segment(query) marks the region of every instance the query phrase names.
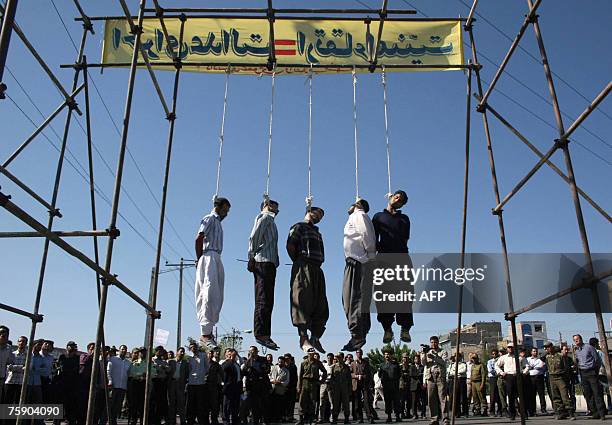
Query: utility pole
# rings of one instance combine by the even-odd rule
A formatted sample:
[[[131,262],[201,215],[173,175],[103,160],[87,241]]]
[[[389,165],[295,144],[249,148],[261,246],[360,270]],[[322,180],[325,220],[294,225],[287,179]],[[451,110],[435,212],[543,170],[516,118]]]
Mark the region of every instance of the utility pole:
[[[195,267],[195,260],[185,260],[184,258],[180,258],[180,262],[177,264],[171,264],[167,262],[165,264],[166,267],[177,267],[177,268],[166,270],[161,273],[163,273],[174,271],[178,268],[179,272],[178,305],[177,312],[177,334],[176,344],[177,350],[181,345],[182,314],[182,303],[183,281],[183,269],[190,267]]]

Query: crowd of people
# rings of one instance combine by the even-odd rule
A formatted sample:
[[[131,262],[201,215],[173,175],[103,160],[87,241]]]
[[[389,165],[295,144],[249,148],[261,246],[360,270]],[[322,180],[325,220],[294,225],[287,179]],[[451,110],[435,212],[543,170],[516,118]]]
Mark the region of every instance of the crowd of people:
[[[580,385],[592,418],[604,420],[607,412],[604,396],[608,384],[602,377],[602,354],[594,337],[585,345],[580,335],[574,335],[574,346],[546,344],[544,357],[534,347],[529,354],[523,349],[519,349],[518,370],[512,344],[501,350],[493,349],[488,360],[482,362],[477,354],[471,354],[465,363],[460,353],[459,361],[440,350],[438,337],[433,335],[420,352],[404,353],[400,357],[388,346],[383,350],[384,360],[376,364],[359,349],[353,354],[327,353],[323,360],[313,347],[298,361],[289,353],[274,358],[272,354],[260,356],[257,347],[251,345],[245,358],[234,349],[206,351],[194,339],[190,343],[188,355],[182,346],[173,352],[157,346],[149,359],[145,348],[106,347],[100,361],[104,363],[94,385],[94,423],[115,425],[121,416],[133,424],[143,421],[146,389],[146,363],[150,362],[149,408],[146,413],[151,424],[247,424],[290,423],[295,421],[294,412],[298,403],[297,425],[315,422],[337,424],[341,416],[344,424],[385,419],[386,423],[429,418],[431,424],[448,423],[453,407],[457,416],[506,416],[513,420],[521,408],[528,417],[547,413],[545,390],[549,394],[557,420],[576,418],[576,386]],[[86,353],[79,353],[76,342],[68,342],[65,353],[56,358],[52,355],[54,348],[52,340],[36,340],[32,346],[31,366],[27,388],[27,403],[63,403],[65,420],[70,424],[85,424],[95,343],[88,344]],[[17,338],[17,349],[12,352],[8,327],[0,326],[0,402],[18,405],[29,343],[24,335]],[[384,416],[380,419],[377,406],[381,399],[384,403]],[[535,411],[539,397],[540,412]]]

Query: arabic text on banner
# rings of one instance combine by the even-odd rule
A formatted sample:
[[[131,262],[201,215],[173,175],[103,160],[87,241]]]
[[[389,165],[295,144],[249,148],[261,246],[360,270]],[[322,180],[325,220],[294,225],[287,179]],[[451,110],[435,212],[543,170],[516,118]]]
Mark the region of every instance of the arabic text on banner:
[[[308,73],[310,69],[318,73],[351,73],[351,68],[333,68],[337,66],[368,65],[372,59],[379,23],[371,22],[368,30],[365,22],[344,20],[323,21],[313,20],[277,20],[274,29],[274,47],[277,63],[284,66],[277,68],[277,74],[299,74]],[[185,70],[200,72],[226,72],[228,63],[232,63],[232,73],[255,74],[267,73],[265,66],[269,56],[269,25],[266,20],[190,18],[185,24],[181,57]],[[461,25],[460,21],[388,21],[384,23],[377,61],[379,65],[464,65]],[[178,53],[179,36],[181,22],[177,19],[165,19],[172,46],[168,46],[158,19],[144,19],[142,43],[153,66],[158,62],[172,62],[172,48]],[[134,36],[129,31],[129,25],[125,19],[106,21],[102,63],[109,65],[130,63],[134,44]],[[412,71],[433,70],[432,67],[402,69]],[[194,63],[205,63],[213,65],[195,66]],[[159,69],[174,69],[167,66],[158,66]],[[358,72],[369,72],[366,68]],[[449,70],[454,68],[435,68]]]

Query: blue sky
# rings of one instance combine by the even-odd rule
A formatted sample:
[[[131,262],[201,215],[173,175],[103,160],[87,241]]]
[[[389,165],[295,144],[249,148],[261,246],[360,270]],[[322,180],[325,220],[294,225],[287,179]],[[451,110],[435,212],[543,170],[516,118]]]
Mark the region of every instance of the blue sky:
[[[456,72],[398,73],[388,74],[392,185],[407,191],[411,200],[405,209],[413,224],[410,248],[412,252],[456,252],[460,250],[466,75]],[[253,284],[242,260],[246,257],[247,239],[265,187],[270,79],[236,75],[230,81],[221,194],[230,198],[233,206],[225,225],[226,299],[218,332],[252,328]],[[342,235],[347,206],[355,199],[351,75],[315,77],[313,104],[313,192],[315,203],[327,211],[321,226],[326,245],[325,271],[331,315],[323,342],[328,349],[338,349],[349,339],[340,298],[343,266]],[[193,240],[201,216],[208,213],[214,191],[224,76],[188,73],[181,76],[163,260],[193,257]],[[137,77],[118,227],[121,231],[114,253],[113,273],[146,300],[154,252],[168,125],[147,73],[140,70]],[[612,35],[609,23],[612,3],[602,0],[580,5],[566,0],[542,3],[540,24],[552,68],[566,84],[556,79],[558,96],[567,127],[610,80],[612,61],[605,44]],[[554,172],[544,167],[505,208],[507,240],[510,252],[582,252],[569,188]],[[282,241],[289,227],[302,218],[307,186],[307,86],[304,76],[277,78],[270,195],[280,202],[279,229]],[[46,273],[41,311],[46,316],[37,335],[55,339],[61,345],[72,338],[82,346],[95,337],[96,310],[95,275],[86,267],[52,246]],[[489,102],[544,152],[557,135],[545,80],[531,27],[513,58]],[[0,156],[6,158],[34,128],[15,103],[36,122],[43,121],[27,95],[46,116],[61,102],[61,97],[17,38],[13,36],[5,77],[11,99],[0,103],[3,141]],[[380,75],[359,75],[358,101],[361,196],[369,200],[373,212],[385,208],[386,164]],[[612,111],[608,100],[576,131],[571,150],[578,184],[605,209],[611,210],[612,147],[609,139]],[[489,213],[494,204],[481,116],[472,113],[472,160],[467,246],[469,252],[500,252],[497,219]],[[523,19],[526,3],[480,1],[475,29],[484,81],[490,81],[509,46]],[[33,14],[31,4],[20,2],[16,20],[67,88],[72,82],[72,72],[58,65],[75,62],[76,53],[50,1],[42,0]],[[43,241],[38,239],[2,239],[1,301],[29,311],[33,306]],[[75,168],[66,163],[58,204],[65,216],[54,225],[59,231],[91,228],[87,184],[75,169],[86,166],[85,135],[74,122],[70,133],[68,158]],[[101,194],[111,199],[119,136],[98,95],[92,90],[92,126],[94,131],[96,180]],[[502,197],[537,161],[536,157],[491,117],[491,128]],[[47,139],[39,137],[9,169],[50,200],[57,152]],[[109,343],[143,344],[144,311],[116,289],[111,287],[106,324]],[[297,353],[297,337],[289,317],[289,266],[279,267],[272,334],[283,350]],[[116,125],[121,124],[128,73],[126,69],[109,69],[90,73]],[[158,308],[164,313],[157,327],[171,331],[170,340],[175,340],[178,273],[167,273],[160,276]],[[547,319],[550,335],[595,332],[594,314],[529,315],[525,319]],[[583,209],[592,252],[611,252],[612,233],[608,222],[583,201]],[[445,332],[456,325],[456,315],[417,315],[413,346],[435,333]],[[434,3],[416,0],[409,3],[430,16],[466,16],[469,9],[459,0]],[[193,302],[193,270],[185,273],[183,336],[198,334]],[[40,221],[47,221],[47,213],[7,180],[0,177],[3,192]],[[54,0],[72,38],[78,43],[81,32],[71,0]],[[83,7],[91,16],[120,14],[119,2],[83,2]],[[0,311],[0,321],[10,326],[15,334],[28,334],[29,321]],[[90,62],[100,59],[102,24],[95,22],[96,35],[88,41],[86,52]],[[0,215],[1,230],[31,230],[3,211]],[[108,226],[110,206],[97,196],[99,228]],[[173,73],[157,73],[166,97],[170,99]],[[361,2],[336,0],[335,7],[380,6],[369,0]],[[367,348],[378,345],[383,334],[375,320]],[[466,315],[463,321],[502,320],[503,315]],[[92,241],[71,239],[70,243],[91,254]],[[60,115],[52,127],[61,135],[64,114]],[[390,1],[390,8],[410,7],[404,1]],[[58,136],[47,129],[48,140],[59,146]],[[234,1],[233,6],[264,6],[258,3]],[[291,7],[293,2],[277,0],[276,7]],[[330,6],[330,2],[314,1],[312,7]],[[560,153],[553,160],[564,170]],[[289,263],[283,248],[281,263]],[[201,4],[184,0],[185,7]]]

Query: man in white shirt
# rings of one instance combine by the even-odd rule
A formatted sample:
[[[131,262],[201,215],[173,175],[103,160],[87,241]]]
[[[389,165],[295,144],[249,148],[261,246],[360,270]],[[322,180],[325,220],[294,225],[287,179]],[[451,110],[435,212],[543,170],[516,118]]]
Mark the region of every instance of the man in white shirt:
[[[516,417],[516,402],[518,395],[518,382],[516,365],[514,355],[514,348],[513,343],[509,342],[507,346],[507,354],[500,356],[496,363],[495,368],[498,375],[501,376],[504,381],[505,386],[508,399],[508,407],[510,418],[513,421]],[[519,360],[519,373],[527,367],[526,359]]]
[[[214,200],[214,209],[202,219],[195,242],[195,250],[197,262],[195,289],[196,309],[197,316],[201,329],[201,336],[200,340],[209,351],[218,347],[213,335],[213,329],[218,322],[224,299],[224,268],[221,259],[221,255],[223,248],[223,231],[221,223],[228,215],[231,205],[228,199],[219,197]]]
[[[343,305],[351,335],[349,342],[343,347],[341,351],[355,351],[365,345],[367,333],[370,329],[370,319],[369,304],[370,299],[364,296],[362,289],[364,274],[364,264],[374,258],[376,254],[376,240],[375,231],[371,220],[368,215],[369,205],[365,199],[359,199],[348,210],[349,218],[344,228],[344,241],[345,265],[343,287]]]
[[[546,369],[546,365],[542,359],[538,355],[538,349],[534,347],[531,350],[531,356],[527,360],[527,364],[529,376],[531,393],[529,393],[530,399],[527,405],[530,416],[536,416],[536,396],[539,396],[540,404],[540,409],[542,413],[546,413],[545,383],[544,376]]]
[[[127,391],[128,377],[128,373],[131,363],[126,357],[127,351],[127,345],[121,345],[119,349],[119,357],[115,350],[111,350],[109,360],[107,364],[107,375],[109,388],[111,389],[111,414],[110,425],[117,425],[117,417],[120,412]]]

